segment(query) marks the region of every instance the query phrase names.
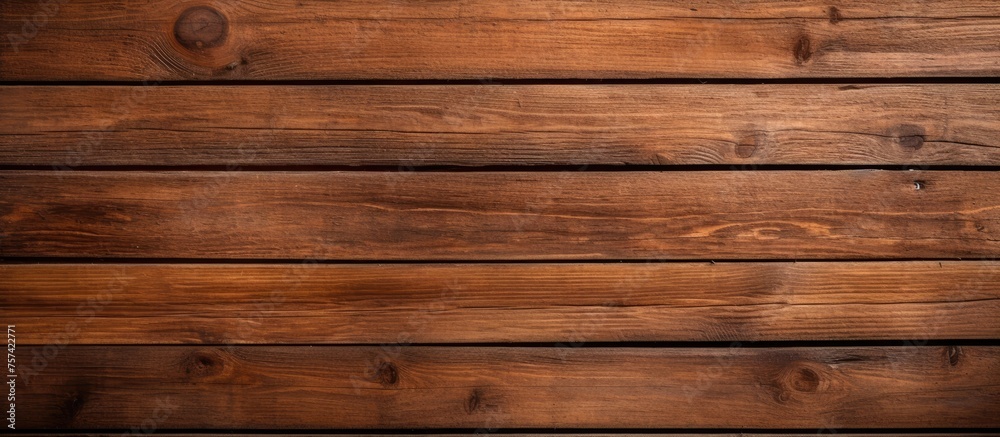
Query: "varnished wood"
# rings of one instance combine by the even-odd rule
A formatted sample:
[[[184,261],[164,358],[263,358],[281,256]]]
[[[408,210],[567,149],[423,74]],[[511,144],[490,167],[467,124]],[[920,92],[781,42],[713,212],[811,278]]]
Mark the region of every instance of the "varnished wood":
[[[1000,264],[993,262],[945,262],[558,264],[358,265],[295,264],[291,265],[63,265],[0,265],[0,309],[6,322],[19,326],[19,344],[49,344],[71,335],[71,344],[161,344],[184,343],[233,344],[340,344],[502,342],[720,341],[797,340],[987,339],[1000,337]]]
[[[382,165],[407,167],[420,165],[659,164],[724,164],[740,166],[763,164],[912,165],[1000,165],[1000,87],[993,85],[915,85],[681,85],[379,86],[40,87],[30,86],[0,87],[0,101],[6,110],[0,122],[0,165],[48,166],[62,170],[88,165]]]
[[[514,437],[606,437],[789,436],[831,433],[868,437],[932,436],[963,437],[1000,430],[1000,165],[1000,66],[1000,4],[992,0],[691,0],[0,0],[0,326],[8,326],[7,374],[17,375],[8,400],[24,435],[132,435],[169,432],[184,436],[376,432],[386,435],[469,436],[500,430],[536,431]],[[896,170],[808,170],[845,166]]]
[[[432,8],[417,0],[342,1],[300,0],[262,0],[241,2],[152,0],[138,3],[127,0],[78,0],[43,8],[37,0],[8,0],[0,3],[0,80],[383,79],[518,78],[651,78],[674,77],[721,78],[987,76],[1000,74],[1000,49],[994,41],[1000,30],[1000,12],[992,0],[888,1],[873,5],[866,1],[752,1],[736,3],[708,0],[681,3],[649,1],[586,1],[472,0],[435,3]]]
[[[66,346],[48,361],[45,369],[20,387],[22,430],[44,427],[98,429],[126,429],[156,414],[159,430],[182,429],[458,428],[463,429],[524,428],[761,428],[765,429],[968,428],[1000,427],[1000,348],[984,346],[765,348],[572,348],[399,347],[391,345],[380,347],[103,347]]]
[[[87,172],[12,171],[0,173],[0,255],[7,257],[76,257],[385,260],[696,259],[850,259],[993,257],[1000,249],[1000,178],[990,171],[850,171],[560,172]]]

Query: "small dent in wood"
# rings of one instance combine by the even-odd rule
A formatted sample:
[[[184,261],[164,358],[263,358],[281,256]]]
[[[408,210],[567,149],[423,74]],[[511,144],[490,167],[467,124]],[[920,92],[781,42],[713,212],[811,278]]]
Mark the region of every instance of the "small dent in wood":
[[[964,353],[960,346],[950,346],[946,349],[947,353],[947,357],[949,364],[953,367],[959,364]]]
[[[249,64],[248,60],[245,56],[241,56],[239,60],[236,60],[225,66],[226,70],[232,71],[242,66],[244,67]]]
[[[793,54],[797,65],[802,65],[810,61],[813,55],[812,44],[808,36],[806,35],[801,35],[796,41],[793,50]]]
[[[483,392],[478,388],[472,389],[472,391],[466,402],[465,409],[466,413],[471,414],[478,410],[481,404],[482,400]]]
[[[839,9],[835,6],[830,6],[828,9],[829,22],[832,24],[836,24],[843,20],[843,17]]]
[[[205,6],[195,6],[184,11],[177,20],[174,27],[174,36],[178,43],[189,50],[198,51],[223,45],[228,37],[228,20],[218,10]]]

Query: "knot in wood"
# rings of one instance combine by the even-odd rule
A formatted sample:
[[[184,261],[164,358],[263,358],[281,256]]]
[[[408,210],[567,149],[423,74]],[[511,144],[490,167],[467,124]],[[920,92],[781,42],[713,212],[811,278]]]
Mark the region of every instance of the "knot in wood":
[[[814,363],[794,362],[782,369],[775,380],[774,385],[776,389],[775,398],[779,403],[798,402],[805,401],[807,397],[824,390],[829,384],[825,371],[821,366]]]
[[[793,50],[793,54],[796,64],[801,65],[808,63],[813,56],[814,52],[812,48],[812,43],[808,36],[802,34],[795,43]]]
[[[176,21],[174,28],[174,35],[179,44],[190,50],[201,50],[220,46],[225,43],[228,33],[228,21],[218,10],[205,6],[197,6],[185,10]]]
[[[755,134],[746,136],[739,140],[737,143],[735,151],[737,156],[744,159],[752,157],[762,145],[763,141],[763,133],[757,133]]]
[[[900,146],[906,149],[917,150],[921,148],[925,142],[926,130],[920,126],[909,124],[904,124],[894,128],[890,133],[892,136],[896,137]]]
[[[957,366],[961,361],[963,354],[963,349],[959,346],[949,346],[947,349],[947,355],[948,361],[951,366]]]
[[[393,386],[397,384],[399,380],[398,372],[396,366],[390,362],[381,362],[376,366],[373,380],[384,386]]]
[[[820,376],[816,371],[807,367],[802,367],[792,372],[789,376],[789,384],[792,389],[799,392],[815,392],[818,388],[820,384]]]
[[[196,351],[185,358],[182,364],[182,368],[185,374],[193,377],[200,378],[215,376],[223,373],[225,366],[224,359],[211,351]]]

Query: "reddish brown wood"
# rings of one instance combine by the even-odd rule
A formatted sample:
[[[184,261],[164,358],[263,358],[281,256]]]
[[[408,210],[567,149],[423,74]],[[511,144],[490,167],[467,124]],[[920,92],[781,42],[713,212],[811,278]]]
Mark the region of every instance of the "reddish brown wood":
[[[59,7],[44,7],[36,0],[5,0],[0,17],[0,80],[382,79],[531,78],[653,78],[674,77],[719,78],[994,76],[1000,73],[1000,48],[994,42],[1000,27],[1000,14],[992,0],[884,1],[875,6],[866,1],[750,1],[737,4],[716,0],[679,3],[649,1],[508,1],[466,0],[428,5],[418,0],[339,1],[305,0],[260,0],[251,2],[88,0],[53,2]]]
[[[69,257],[380,260],[697,259],[799,259],[984,258],[1000,253],[1000,180],[990,171],[849,171],[565,172],[82,172],[13,171],[0,173],[0,231],[4,236],[0,257]]]
[[[160,430],[245,428],[296,429],[364,428],[391,429],[430,428],[490,429],[495,428],[760,428],[768,429],[965,428],[1000,427],[1000,348],[980,346],[905,347],[742,348],[735,345],[729,348],[645,348],[317,347],[66,347],[21,389],[23,430],[47,427],[125,430],[156,414]]]
[[[557,264],[390,265],[258,264],[195,265],[70,264],[0,265],[0,307],[5,323],[17,324],[19,344],[161,344],[184,343],[233,344],[354,344],[405,343],[683,341],[977,339],[1000,338],[1000,266],[997,262],[940,262]]]
[[[586,85],[472,86],[234,86],[58,87],[18,86],[0,87],[0,101],[7,110],[0,120],[0,165],[36,165],[63,170],[90,165],[181,165],[250,166],[291,165],[373,165],[403,167],[427,165],[671,165],[725,164],[742,167],[763,164],[909,165],[1000,165],[1000,87],[993,85],[910,85]]]
[[[1000,179],[991,168],[1000,162],[999,87],[984,79],[1000,76],[1000,7],[992,0],[740,0],[493,0],[243,0],[0,0],[0,322],[17,328],[16,366],[18,431],[132,434],[166,431],[191,433],[383,430],[387,435],[429,429],[574,431],[671,430],[637,437],[712,436],[711,431],[790,431],[758,437],[805,435],[808,430],[872,437],[874,431],[1000,430],[1000,263]],[[785,169],[800,166],[951,166],[921,171]],[[606,171],[620,165],[663,165],[660,171]],[[594,263],[516,263],[527,260],[598,260]],[[411,172],[425,165],[482,167]],[[498,167],[560,165],[505,173]],[[669,165],[709,165],[727,172]],[[623,343],[710,341],[723,343]]]

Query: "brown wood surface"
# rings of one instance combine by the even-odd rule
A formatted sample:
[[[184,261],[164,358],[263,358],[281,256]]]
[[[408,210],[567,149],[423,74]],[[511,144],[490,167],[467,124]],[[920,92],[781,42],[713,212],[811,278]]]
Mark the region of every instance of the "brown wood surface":
[[[0,265],[0,308],[4,322],[18,326],[18,344],[161,344],[184,343],[231,344],[338,344],[505,342],[719,341],[798,340],[987,339],[1000,337],[1000,262],[945,262],[557,264],[374,265],[299,264],[295,265],[86,265],[80,264]]]
[[[79,0],[69,1],[5,0],[0,7],[0,80],[385,79],[519,78],[651,78],[674,77],[729,78],[988,76],[1000,74],[1000,9],[993,0],[886,1],[873,5],[867,1],[751,1],[738,3],[708,0],[681,3],[649,1],[472,1],[436,2],[431,6],[420,0],[337,1],[305,0],[262,0],[238,2],[154,0]]]
[[[127,429],[155,415],[159,430],[180,429],[450,428],[471,429],[512,428],[818,428],[974,428],[1000,425],[1000,348],[985,346],[750,348],[734,345],[728,348],[579,348],[391,347],[215,347],[159,346],[153,347],[65,346],[20,388],[22,430],[37,428]]]
[[[833,433],[868,437],[1000,435],[1000,108],[1000,2],[992,0],[690,0],[0,0],[0,326],[8,326],[6,396],[25,435],[134,435],[174,431],[173,437],[281,433],[453,436],[515,431],[514,437],[682,437],[736,435],[772,437]]]
[[[1000,178],[990,171],[910,171],[846,170],[842,171],[562,172],[87,172],[8,171],[0,175],[0,257],[60,257],[387,260],[694,259],[801,259],[972,258],[995,257],[1000,248]]]
[[[0,87],[0,98],[6,114],[0,120],[0,165],[36,165],[64,169],[88,165],[383,165],[408,167],[421,165],[658,164],[707,164],[1000,165],[1000,85],[922,84],[917,85],[554,85],[500,86],[461,85],[383,86],[276,86]]]

